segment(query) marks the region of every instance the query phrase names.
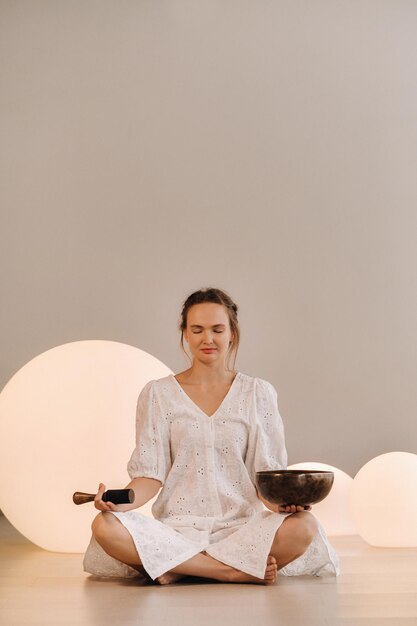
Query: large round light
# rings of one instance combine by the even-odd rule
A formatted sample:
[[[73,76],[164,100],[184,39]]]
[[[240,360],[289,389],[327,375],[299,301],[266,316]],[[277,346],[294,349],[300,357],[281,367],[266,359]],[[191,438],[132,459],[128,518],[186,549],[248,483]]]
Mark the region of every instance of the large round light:
[[[350,491],[354,480],[347,473],[333,466],[317,462],[305,462],[291,465],[287,469],[304,469],[334,471],[334,482],[331,490],[328,496],[322,501],[312,507],[312,512],[322,525],[327,534],[335,536],[340,535],[350,535],[357,534],[357,530],[351,515],[349,506]]]
[[[351,496],[351,511],[360,535],[365,541],[374,546],[385,547],[417,547],[417,455],[406,452],[390,452],[376,457],[363,466],[354,478]]]
[[[111,341],[88,340],[61,345],[39,355],[19,370],[6,385],[0,395],[0,507],[12,524],[31,541],[47,550],[67,552],[84,552],[91,535],[90,523],[97,512],[92,503],[76,506],[71,502],[74,491],[96,492],[100,481],[108,488],[122,488],[129,482],[126,466],[135,444],[135,415],[137,398],[144,385],[150,380],[168,375],[172,371],[153,356],[135,347]],[[140,512],[150,512],[150,504]]]

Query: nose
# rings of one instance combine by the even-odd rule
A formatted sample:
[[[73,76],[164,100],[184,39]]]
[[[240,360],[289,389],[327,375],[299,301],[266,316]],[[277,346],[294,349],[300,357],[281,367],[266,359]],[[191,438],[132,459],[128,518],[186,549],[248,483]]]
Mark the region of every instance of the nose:
[[[209,330],[207,330],[203,332],[203,343],[205,344],[209,344],[209,345],[213,343],[213,333]]]

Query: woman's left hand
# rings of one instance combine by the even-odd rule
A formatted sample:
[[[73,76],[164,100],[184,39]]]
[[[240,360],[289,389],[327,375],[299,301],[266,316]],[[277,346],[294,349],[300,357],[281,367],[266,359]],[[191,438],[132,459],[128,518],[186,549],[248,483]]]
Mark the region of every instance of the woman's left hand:
[[[256,492],[258,497],[268,509],[274,512],[279,513],[294,513],[304,511],[310,511],[312,507],[310,506],[294,505],[287,505],[285,506],[269,502],[262,497],[256,488]]]
[[[311,506],[293,505],[288,505],[284,506],[279,504],[278,508],[278,512],[281,513],[294,513],[304,511],[309,511],[313,508]]]

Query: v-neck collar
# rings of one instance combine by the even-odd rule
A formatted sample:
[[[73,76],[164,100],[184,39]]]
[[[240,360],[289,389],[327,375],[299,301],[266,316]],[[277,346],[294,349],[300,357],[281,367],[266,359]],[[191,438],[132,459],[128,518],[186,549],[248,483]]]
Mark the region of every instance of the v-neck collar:
[[[220,410],[228,398],[232,391],[238,378],[240,377],[240,372],[237,372],[234,378],[228,391],[224,397],[220,404],[213,414],[209,415],[199,407],[185,391],[173,374],[170,375],[175,384],[193,406],[198,409],[200,413],[201,413],[207,418],[213,418]]]

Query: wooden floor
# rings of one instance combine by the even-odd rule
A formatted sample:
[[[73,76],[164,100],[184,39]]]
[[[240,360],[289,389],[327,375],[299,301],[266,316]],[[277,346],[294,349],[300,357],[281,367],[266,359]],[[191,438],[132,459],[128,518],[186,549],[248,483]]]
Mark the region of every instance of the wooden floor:
[[[166,624],[170,626],[325,626],[329,625],[376,626],[417,626],[417,549],[379,549],[370,547],[357,536],[335,537],[330,540],[341,557],[341,575],[337,578],[287,577],[279,576],[277,584],[269,587],[239,584],[225,584],[195,579],[188,579],[166,587],[136,581],[96,580],[82,571],[82,556],[47,552],[30,543],[11,526],[4,516],[0,516],[0,625],[5,626],[63,625],[80,626],[133,626]]]

